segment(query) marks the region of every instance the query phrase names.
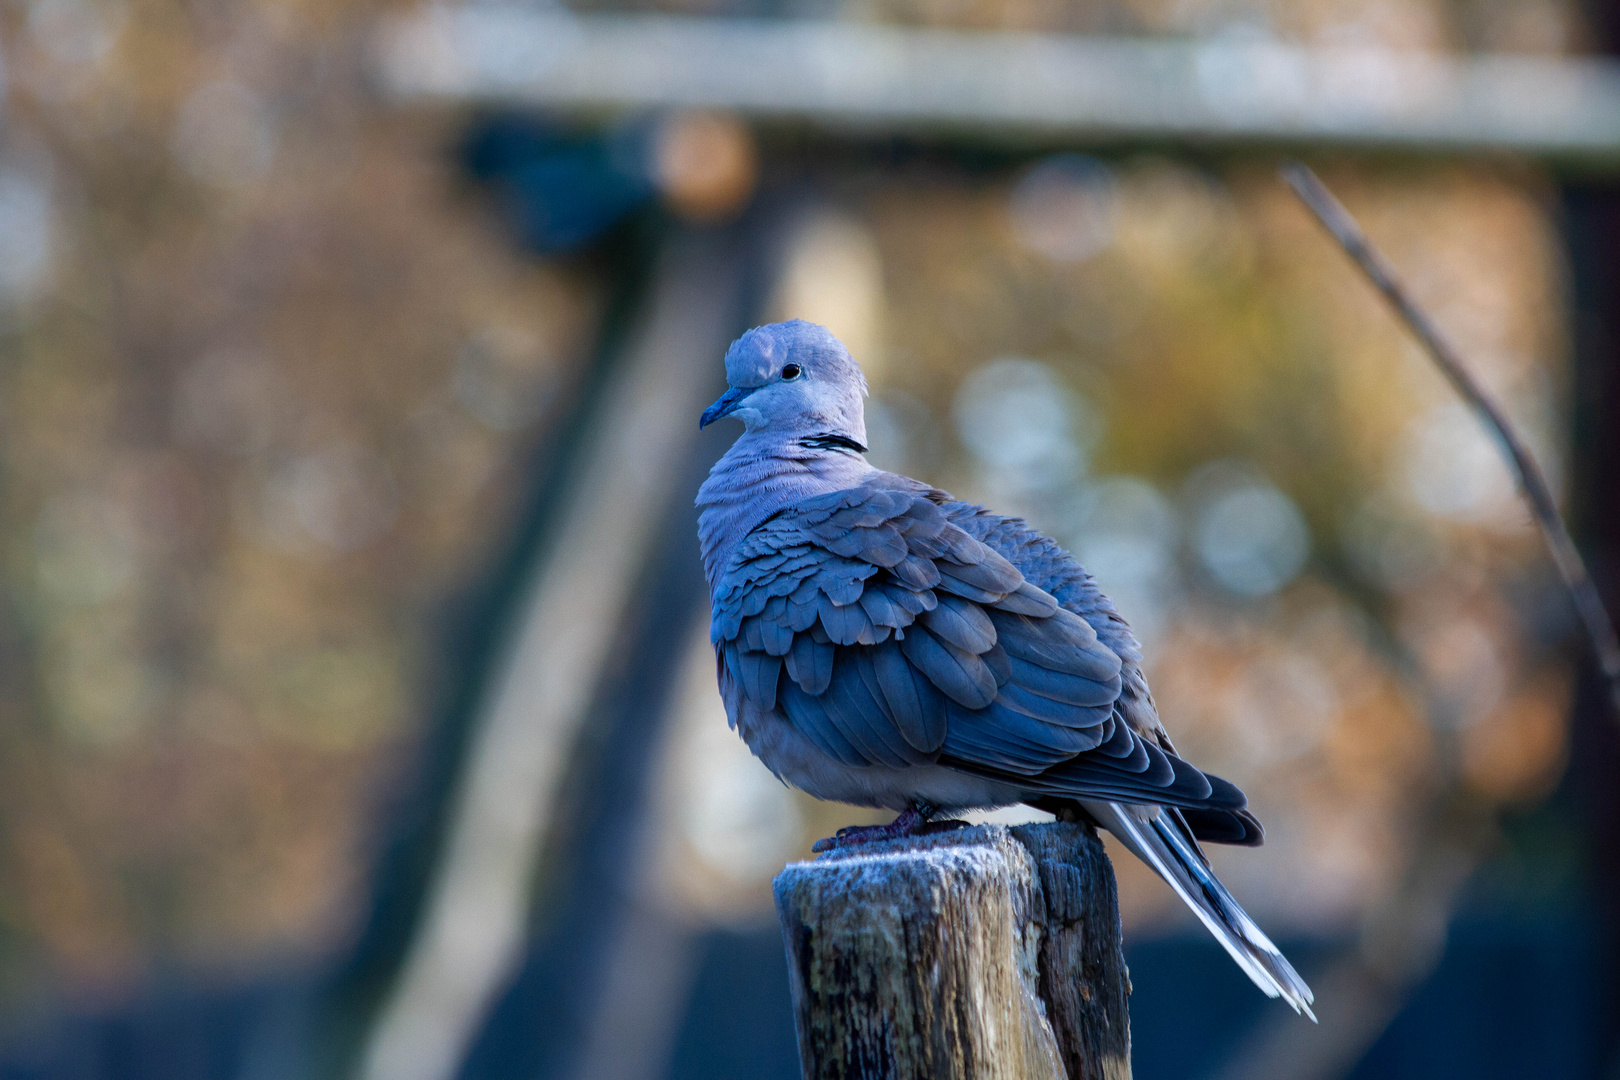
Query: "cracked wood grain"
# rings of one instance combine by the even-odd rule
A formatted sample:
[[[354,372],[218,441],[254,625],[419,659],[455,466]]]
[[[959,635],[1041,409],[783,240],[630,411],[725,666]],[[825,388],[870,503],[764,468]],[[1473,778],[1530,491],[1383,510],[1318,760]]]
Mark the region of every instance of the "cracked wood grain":
[[[813,1080],[1129,1080],[1128,976],[1122,956],[1116,889],[1111,867],[1093,830],[1081,824],[1053,823],[1012,828],[981,826],[844,850],[786,868],[773,885],[789,963],[803,1075]]]

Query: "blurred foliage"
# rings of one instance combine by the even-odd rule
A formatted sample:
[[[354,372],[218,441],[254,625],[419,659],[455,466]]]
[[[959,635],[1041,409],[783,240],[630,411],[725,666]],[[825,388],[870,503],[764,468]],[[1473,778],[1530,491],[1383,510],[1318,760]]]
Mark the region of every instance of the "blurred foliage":
[[[326,948],[341,938],[362,898],[374,794],[433,703],[432,613],[491,553],[519,490],[516,472],[578,371],[600,295],[592,275],[526,260],[459,191],[453,154],[460,118],[402,114],[366,92],[361,61],[369,7],[43,1],[10,12],[2,30],[11,85],[0,162],[0,247],[29,241],[18,213],[39,212],[37,273],[6,282],[0,397],[0,628],[0,930],[0,983],[19,992],[52,969],[77,983],[112,987],[159,964],[235,968]]]

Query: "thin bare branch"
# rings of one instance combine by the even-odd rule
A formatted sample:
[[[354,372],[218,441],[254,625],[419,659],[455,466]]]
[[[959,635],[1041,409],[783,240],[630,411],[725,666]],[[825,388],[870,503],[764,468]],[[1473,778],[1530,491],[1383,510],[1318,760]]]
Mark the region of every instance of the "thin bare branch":
[[[1353,217],[1309,167],[1294,161],[1282,167],[1284,179],[1396,310],[1450,382],[1493,434],[1507,457],[1579,615],[1609,689],[1616,717],[1620,719],[1620,638],[1559,511],[1547,481],[1524,444],[1501,411],[1466,368],[1455,348],[1403,287],[1387,259],[1374,247]]]

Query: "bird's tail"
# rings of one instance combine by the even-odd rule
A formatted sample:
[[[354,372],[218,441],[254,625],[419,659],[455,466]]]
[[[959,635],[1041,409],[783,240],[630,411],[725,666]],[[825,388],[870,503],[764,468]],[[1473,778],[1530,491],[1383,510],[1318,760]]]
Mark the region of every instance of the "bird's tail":
[[[1317,1020],[1310,1007],[1314,995],[1283,955],[1238,904],[1214,874],[1193,839],[1181,829],[1172,810],[1087,800],[1082,804],[1088,813],[1159,874],[1180,896],[1251,979],[1268,997],[1281,997],[1297,1011]]]

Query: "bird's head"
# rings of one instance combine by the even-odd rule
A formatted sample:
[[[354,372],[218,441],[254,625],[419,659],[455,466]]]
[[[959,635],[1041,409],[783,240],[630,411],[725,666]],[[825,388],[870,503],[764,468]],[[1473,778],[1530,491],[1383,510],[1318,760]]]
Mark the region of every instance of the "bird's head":
[[[800,319],[753,328],[736,340],[728,350],[725,361],[729,390],[702,414],[700,428],[729,415],[742,420],[749,434],[769,433],[788,438],[822,435],[842,436],[864,446],[866,440],[863,399],[867,389],[863,374],[843,344],[826,328]]]

